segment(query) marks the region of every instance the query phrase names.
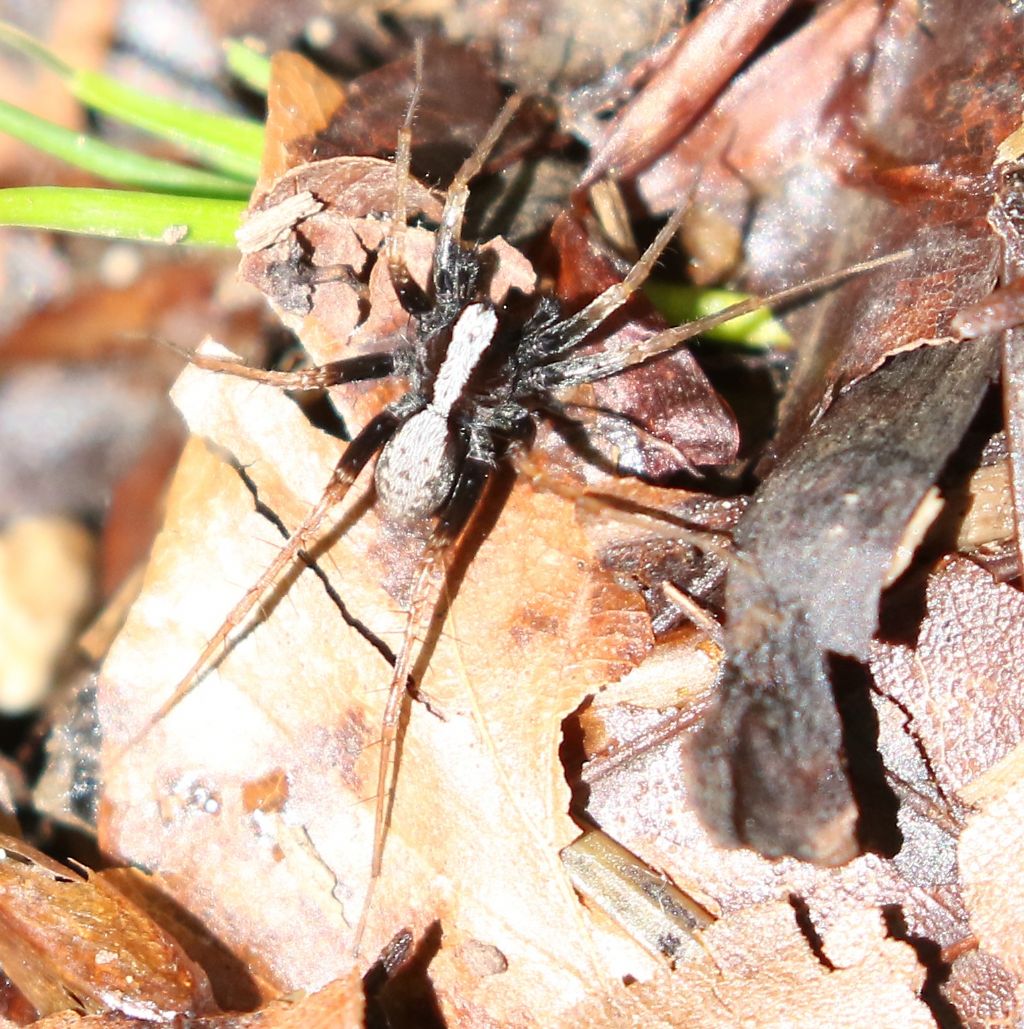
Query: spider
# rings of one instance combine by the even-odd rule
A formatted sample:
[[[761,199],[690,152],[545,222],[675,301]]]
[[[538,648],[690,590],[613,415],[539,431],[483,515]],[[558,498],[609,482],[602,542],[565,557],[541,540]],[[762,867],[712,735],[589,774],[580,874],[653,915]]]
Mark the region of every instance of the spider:
[[[681,224],[687,205],[680,205],[623,280],[609,287],[577,313],[565,316],[557,299],[544,293],[498,307],[485,297],[486,269],[477,248],[462,241],[463,224],[470,186],[522,103],[522,94],[510,96],[490,129],[462,165],[447,190],[435,239],[430,280],[425,292],[413,282],[405,266],[404,251],[413,117],[418,97],[417,84],[400,128],[394,166],[394,200],[383,249],[392,281],[410,323],[409,343],[293,372],[267,371],[198,353],[189,357],[199,367],[293,390],[320,389],[345,383],[393,377],[406,384],[404,393],[369,420],[347,445],[319,499],[267,568],[231,610],[183,678],[138,735],[136,741],[193,690],[250,615],[298,557],[316,543],[326,520],[373,458],[377,500],[386,519],[401,525],[429,525],[408,605],[403,637],[395,658],[382,721],[369,891],[380,875],[397,767],[393,767],[400,718],[414,661],[445,587],[446,559],[455,551],[499,466],[528,451],[541,420],[565,418],[569,407],[558,399],[558,391],[603,379],[675,351],[687,340],[741,314],[809,294],[846,277],[895,259],[891,256],[868,261],[765,297],[742,301],[721,312],[624,346],[581,350],[588,338],[641,287]],[[357,940],[369,905],[367,897]]]

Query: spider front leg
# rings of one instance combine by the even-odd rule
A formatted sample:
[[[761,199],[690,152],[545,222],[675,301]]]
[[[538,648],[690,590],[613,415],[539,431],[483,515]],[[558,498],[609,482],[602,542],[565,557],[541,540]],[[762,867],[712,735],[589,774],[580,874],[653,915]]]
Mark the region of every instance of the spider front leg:
[[[398,351],[374,352],[343,359],[318,366],[290,371],[276,371],[252,367],[234,360],[216,357],[196,351],[190,351],[168,344],[193,365],[198,368],[292,391],[303,391],[326,388],[341,384],[387,377],[395,371]]]
[[[523,363],[540,365],[557,358],[584,342],[607,318],[626,303],[645,283],[664,251],[678,231],[688,209],[693,189],[686,199],[679,205],[640,258],[630,269],[622,281],[611,285],[578,312],[550,327],[541,328],[533,339],[524,341]]]
[[[171,694],[148,719],[129,745],[134,746],[160,721],[194,690],[211,666],[219,650],[227,646],[232,633],[243,625],[250,613],[273,587],[287,567],[316,540],[324,519],[344,498],[359,474],[374,454],[392,437],[401,420],[390,410],[385,410],[367,424],[363,430],[348,444],[318,502],[288,539],[271,564],[228,614],[187,673],[183,676]]]
[[[405,258],[405,246],[407,227],[407,195],[411,164],[412,123],[422,89],[423,71],[423,41],[417,38],[414,53],[414,86],[398,136],[395,153],[395,195],[390,215],[386,251],[390,279],[403,306],[408,310],[414,310],[422,306],[422,294],[409,275]]]
[[[422,316],[428,331],[435,331],[451,323],[474,297],[479,273],[479,264],[474,254],[464,249],[461,240],[470,182],[476,177],[523,102],[522,94],[514,94],[507,100],[487,133],[460,167],[448,188],[440,224],[437,231],[432,270],[433,306],[411,278],[405,265],[406,204],[411,158],[411,123],[419,89],[420,68],[417,74],[417,85],[400,132],[395,161],[395,198],[386,250],[390,277],[403,307],[411,313]]]
[[[678,349],[683,343],[728,321],[760,309],[791,302],[821,291],[846,279],[907,258],[914,252],[905,250],[900,252],[864,261],[762,297],[752,297],[734,304],[716,313],[682,325],[668,329],[625,346],[588,354],[569,354],[561,359],[534,369],[530,381],[533,387],[540,390],[575,386],[609,377]]]

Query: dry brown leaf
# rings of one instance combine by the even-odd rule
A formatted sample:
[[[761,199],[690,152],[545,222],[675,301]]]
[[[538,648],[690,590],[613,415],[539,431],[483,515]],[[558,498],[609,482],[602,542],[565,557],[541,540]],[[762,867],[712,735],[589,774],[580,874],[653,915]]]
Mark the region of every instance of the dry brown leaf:
[[[851,1027],[875,1024],[905,1027],[933,1027],[933,1016],[917,997],[924,975],[910,946],[887,938],[877,911],[852,908],[825,936],[817,956],[797,926],[792,908],[785,904],[759,904],[718,921],[700,936],[705,952],[671,976],[666,973],[630,987],[625,1000],[617,1002],[611,1010],[584,1006],[578,1013],[579,1023],[592,1026],[706,1029],[732,1029],[737,1026],[779,1027],[817,1029],[821,1026]]]
[[[582,182],[588,185],[605,175],[628,180],[682,135],[693,119],[729,80],[758,47],[790,5],[792,0],[754,0],[743,5],[710,6],[678,33],[661,67],[609,126],[606,136],[594,149]]]
[[[983,950],[1000,959],[1018,978],[1018,992],[1024,983],[1024,939],[1021,932],[1021,917],[1024,910],[1024,834],[1020,814],[1024,800],[1024,747],[1018,745],[1003,760],[977,779],[963,793],[978,810],[968,818],[959,842],[959,856],[967,906],[970,913],[972,927]]]
[[[272,1001],[253,1013],[229,1014],[193,1018],[188,1021],[189,1029],[360,1029],[364,1026],[362,984],[356,976],[339,980],[310,995]],[[153,1021],[110,1012],[102,1014],[80,1016],[71,1012],[61,1012],[32,1023],[43,1029],[145,1029],[154,1025]],[[4,1020],[0,1020],[0,1029],[7,1029]]]
[[[728,85],[679,142],[642,173],[638,180],[640,191],[653,210],[666,211],[673,209],[682,190],[699,177],[701,181],[695,204],[738,228],[749,215],[752,194],[774,190],[785,171],[820,148],[827,150],[831,143],[830,127],[822,132],[822,123],[828,116],[828,106],[858,61],[870,48],[882,14],[875,0],[847,0],[824,7],[799,31],[767,50]]]
[[[98,877],[86,879],[17,840],[7,836],[0,838],[0,967],[41,1015],[76,1007],[95,1013],[112,1011],[125,1015],[164,1020],[180,1014],[207,1014],[216,1010],[207,978],[172,938],[114,888]]]
[[[267,100],[268,115],[265,127],[266,139],[259,180],[264,183],[273,182],[304,158],[295,159],[290,149],[291,143],[322,132],[345,101],[345,91],[337,80],[327,75],[300,54],[280,50],[271,57],[270,89]]]
[[[268,561],[280,539],[236,473],[196,441],[188,447],[141,596],[104,669],[99,703],[107,748],[107,790],[101,822],[103,847],[142,865],[159,866],[174,897],[280,990],[316,987],[352,968],[351,936],[368,879],[380,712],[390,667],[373,641],[395,642],[418,541],[379,527],[364,486],[347,506],[344,535],[318,563],[344,608],[344,616],[316,574],[306,570],[288,585],[287,595],[172,714],[140,741],[133,739],[232,604]],[[577,831],[566,816],[569,798],[557,752],[562,719],[589,695],[636,664],[650,645],[650,629],[638,597],[598,569],[569,503],[519,484],[466,568],[425,670],[405,731],[391,828],[365,949],[370,954],[405,925],[421,937],[436,919],[445,935],[430,972],[442,1009],[460,1017],[526,1023],[542,1010],[549,1025],[596,988],[614,991],[628,968],[608,969],[556,855]],[[189,369],[173,394],[194,431],[233,454],[262,501],[291,527],[316,500],[340,451],[339,444],[310,427],[294,404],[274,390]],[[464,954],[473,939],[498,950],[508,970],[479,979]],[[265,809],[246,806],[254,783],[281,772],[288,794]],[[649,963],[627,947],[627,960]]]
[[[955,794],[1006,756],[1024,737],[1024,647],[1020,629],[1024,616],[1024,599],[1016,588],[995,582],[990,574],[965,558],[951,558],[927,581],[927,615],[919,630],[916,647],[875,643],[870,664],[878,688],[901,707],[909,718],[909,730],[926,751],[934,779],[945,792]]]

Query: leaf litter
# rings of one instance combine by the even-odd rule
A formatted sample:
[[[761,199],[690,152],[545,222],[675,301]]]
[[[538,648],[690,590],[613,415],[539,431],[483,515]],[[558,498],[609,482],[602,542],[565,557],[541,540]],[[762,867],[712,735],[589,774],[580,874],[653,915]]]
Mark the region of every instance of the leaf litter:
[[[576,835],[559,747],[564,719],[659,651],[644,597],[629,574],[608,563],[578,505],[522,476],[510,485],[503,509],[482,512],[482,540],[454,572],[458,586],[417,676],[417,702],[409,707],[385,868],[364,950],[374,954],[406,926],[429,969],[429,985],[440,1012],[456,1024],[562,1024],[734,1024],[745,1017],[789,1024],[840,1024],[856,1011],[866,1020],[883,1010],[901,1024],[933,1024],[937,972],[904,940],[935,939],[953,955],[974,929],[990,956],[1010,945],[980,887],[978,835],[966,839],[969,914],[960,901],[956,867],[933,850],[936,826],[955,849],[962,813],[934,790],[916,836],[908,829],[897,859],[870,853],[835,872],[712,845],[694,813],[682,771],[695,734],[684,731],[590,783],[590,817],[681,885],[713,897],[722,917],[701,935],[704,948],[671,972],[575,897],[556,855]],[[110,777],[99,820],[105,851],[161,871],[164,888],[249,968],[262,996],[350,981],[355,967],[345,948],[368,870],[378,708],[418,541],[378,520],[366,490],[352,494],[333,542],[281,587],[267,614],[190,696],[140,742],[138,730],[240,592],[252,582],[317,497],[342,445],[306,422],[298,408],[274,390],[189,368],[175,389],[175,400],[195,435],[176,476],[165,524],[138,601],[104,669],[100,701]],[[878,697],[879,748],[897,764],[908,726],[904,698]],[[979,797],[978,824],[1004,817],[1013,774]],[[556,440],[538,459],[543,472],[575,465]],[[345,414],[380,408],[374,389],[353,388]],[[930,764],[913,748],[899,768],[932,783]],[[221,990],[241,974],[237,966],[222,975]],[[594,492],[609,484],[587,471]],[[883,743],[883,731],[895,727],[897,743]],[[1010,950],[1006,982],[1018,973]],[[651,726],[664,716],[647,708]]]

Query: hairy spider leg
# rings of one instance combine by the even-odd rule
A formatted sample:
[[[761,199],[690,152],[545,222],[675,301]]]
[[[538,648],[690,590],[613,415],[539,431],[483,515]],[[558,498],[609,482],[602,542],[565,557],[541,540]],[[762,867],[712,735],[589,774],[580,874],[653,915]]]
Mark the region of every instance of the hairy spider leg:
[[[537,334],[537,343],[527,356],[535,364],[554,360],[581,344],[612,314],[624,305],[647,280],[664,251],[679,230],[701,179],[697,176],[686,195],[660,230],[654,240],[629,270],[622,280],[609,286],[577,313],[559,321],[549,331]]]
[[[464,161],[446,191],[446,198],[438,233],[437,251],[443,254],[453,247],[461,244],[464,216],[469,197],[469,184],[479,174],[492,151],[523,103],[525,94],[515,92],[506,101],[489,129],[473,151]]]
[[[501,136],[523,103],[524,95],[516,93],[508,98],[488,131],[457,171],[445,194],[445,202],[435,241],[432,280],[434,309],[429,327],[437,330],[451,323],[475,292],[478,265],[463,249],[461,240],[465,211],[469,196],[469,184],[480,172]],[[402,250],[393,252],[389,241],[389,273],[403,307],[412,314],[421,315],[431,310],[429,300],[410,277],[404,263],[404,228],[403,235],[394,245]],[[409,173],[409,152],[411,137],[404,129],[399,141],[400,153],[396,155],[396,212],[392,215],[398,225],[398,204],[404,201]],[[404,208],[400,223],[404,226]]]
[[[201,654],[170,695],[147,721],[131,743],[137,743],[196,688],[220,649],[228,644],[233,631],[243,625],[245,619],[277,581],[281,574],[316,538],[326,515],[342,501],[361,471],[372,457],[392,436],[401,421],[391,410],[385,410],[369,422],[359,434],[348,444],[319,500],[300,525],[291,535],[274,560],[223,620],[215,634],[210,638]]]
[[[432,621],[445,584],[444,557],[450,552],[474,513],[493,472],[493,464],[490,460],[469,457],[465,462],[451,497],[442,511],[424,547],[411,596],[402,643],[397,655],[390,683],[383,717],[371,871],[374,878],[380,875],[389,809],[393,798],[390,771],[391,761],[396,741],[402,704],[407,694],[407,685],[417,652]]]
[[[493,456],[469,456],[423,550],[409,607],[403,641],[397,653],[383,718],[375,815],[371,879],[375,880],[380,874],[390,805],[393,798],[391,767],[398,729],[399,718],[418,644],[434,616],[445,581],[443,559],[474,512],[493,469]],[[479,172],[524,100],[522,94],[513,94],[505,103],[486,134],[461,165],[447,191],[441,221],[436,236],[432,272],[434,302],[440,316],[433,329],[452,321],[475,293],[477,269],[462,247],[461,236],[470,183]],[[417,95],[413,96],[399,140],[399,151],[396,157],[396,177],[408,179],[411,118]],[[396,276],[389,251],[389,268],[400,299],[405,303],[409,292],[399,287],[409,279],[403,265]],[[406,193],[405,182],[396,183],[396,212]],[[360,924],[364,925],[368,896]]]
[[[381,873],[383,856],[394,793],[395,775],[392,766],[404,702],[408,696],[408,683],[411,672],[438,608],[447,580],[446,556],[452,553],[478,506],[494,470],[493,457],[471,457],[465,461],[451,497],[439,515],[421,556],[408,605],[402,642],[397,653],[382,719],[377,790],[375,801],[374,835],[370,877],[353,940],[353,951],[358,953],[371,908],[376,883]]]
[[[240,362],[182,348],[170,342],[165,343],[182,356],[191,364],[201,369],[240,378],[291,391],[301,391],[321,389],[341,384],[387,377],[395,371],[395,352],[373,352],[320,365],[289,371],[268,370],[250,366]]]
[[[689,204],[688,198],[677,207],[640,258],[630,269],[622,280],[608,287],[581,310],[560,323],[555,337],[545,349],[545,355],[553,357],[579,344],[614,312],[624,305],[649,277],[661,255],[678,231],[687,212]]]
[[[864,261],[762,297],[752,297],[734,304],[714,314],[658,333],[646,339],[594,353],[570,355],[552,363],[541,366],[532,373],[531,383],[541,390],[579,385],[609,377],[675,350],[685,341],[735,318],[769,306],[773,306],[799,299],[820,291],[845,279],[908,258],[913,251],[905,250],[897,253]]]
[[[405,261],[405,246],[407,227],[407,195],[411,164],[412,123],[422,90],[424,59],[423,39],[416,38],[414,52],[415,67],[413,88],[402,125],[399,130],[395,153],[395,196],[390,217],[386,251],[390,278],[400,298],[406,294],[410,286],[410,279]]]

